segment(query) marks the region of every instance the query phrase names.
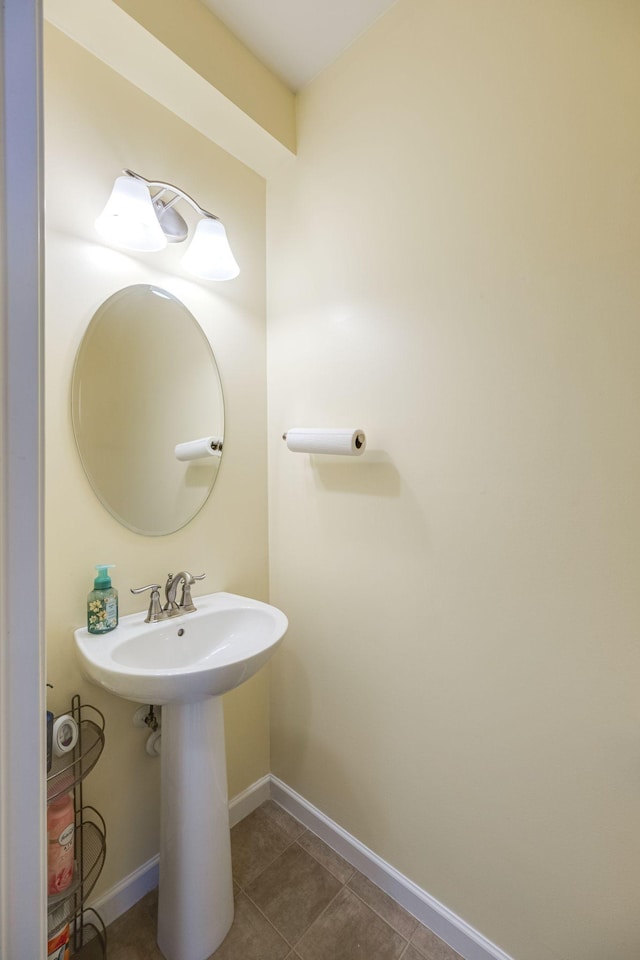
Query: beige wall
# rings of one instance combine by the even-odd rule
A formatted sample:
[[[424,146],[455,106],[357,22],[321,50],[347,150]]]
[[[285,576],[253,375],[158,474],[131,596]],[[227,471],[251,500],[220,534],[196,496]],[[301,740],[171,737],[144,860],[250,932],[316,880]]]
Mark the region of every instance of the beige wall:
[[[54,29],[46,29],[46,195],[47,217],[46,387],[46,542],[48,679],[55,685],[48,698],[52,710],[61,711],[75,691],[105,712],[106,746],[102,759],[86,782],[86,799],[103,812],[108,828],[108,857],[99,889],[106,889],[158,852],[158,763],[144,753],[145,734],[130,724],[135,705],[104,693],[80,679],[74,655],[72,630],[84,622],[95,562],[114,562],[122,615],[143,609],[144,599],[130,596],[129,588],[165,578],[168,571],[185,568],[208,575],[196,592],[229,590],[264,599],[267,593],[266,443],[265,438],[265,182]],[[200,321],[215,351],[225,393],[227,434],[224,457],[214,492],[200,514],[184,530],[167,537],[145,538],[122,528],[100,505],[83,473],[73,439],[70,414],[70,379],[76,351],[88,322],[99,305],[117,289],[133,283],[154,283],[176,294]],[[92,226],[106,200],[114,178],[125,165],[148,177],[175,182],[222,218],[243,273],[235,282],[219,285],[189,281],[179,268],[180,248],[136,257],[103,246]],[[267,676],[264,671],[225,700],[231,797],[269,771]]]
[[[401,1],[299,98],[298,161],[268,187],[271,598],[290,615],[290,633],[273,663],[272,764],[273,772],[518,960],[636,960],[640,941],[640,738],[640,627],[639,254],[640,6],[623,0]],[[349,462],[290,454],[278,436],[290,425],[364,426],[370,444],[365,458]]]
[[[118,5],[178,56],[210,84],[221,92],[290,150],[295,150],[295,97],[282,81],[278,78],[241,43],[229,29],[199,0],[164,0],[160,5],[153,0],[114,0]]]

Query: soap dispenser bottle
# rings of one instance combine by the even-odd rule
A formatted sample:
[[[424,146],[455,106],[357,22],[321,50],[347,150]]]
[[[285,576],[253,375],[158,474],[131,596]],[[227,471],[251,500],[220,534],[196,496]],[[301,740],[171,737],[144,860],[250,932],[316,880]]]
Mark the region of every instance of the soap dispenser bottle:
[[[98,575],[94,581],[94,588],[87,596],[87,627],[89,632],[93,634],[102,634],[113,630],[118,624],[118,593],[112,586],[111,579],[108,572],[114,564],[96,565]]]

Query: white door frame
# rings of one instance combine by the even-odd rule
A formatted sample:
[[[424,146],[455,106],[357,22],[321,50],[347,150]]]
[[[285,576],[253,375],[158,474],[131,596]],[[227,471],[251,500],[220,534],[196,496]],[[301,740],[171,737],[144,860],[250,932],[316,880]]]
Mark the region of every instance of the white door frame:
[[[41,960],[46,954],[47,930],[46,924],[45,659],[43,617],[42,288],[42,220],[42,0],[1,0],[0,78],[2,134],[0,152],[0,685],[0,960]]]

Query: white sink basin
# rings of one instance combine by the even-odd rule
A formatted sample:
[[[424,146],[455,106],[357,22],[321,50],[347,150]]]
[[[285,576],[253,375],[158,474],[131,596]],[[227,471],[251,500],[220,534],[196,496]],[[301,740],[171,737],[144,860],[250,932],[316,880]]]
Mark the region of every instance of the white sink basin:
[[[194,599],[197,611],[156,623],[144,623],[145,612],[123,617],[114,631],[104,635],[93,635],[85,628],[75,631],[76,647],[84,673],[94,683],[121,697],[142,703],[165,704],[175,702],[189,703],[222,694],[247,680],[268,660],[283,637],[288,625],[286,615],[269,604],[232,594],[221,592]]]

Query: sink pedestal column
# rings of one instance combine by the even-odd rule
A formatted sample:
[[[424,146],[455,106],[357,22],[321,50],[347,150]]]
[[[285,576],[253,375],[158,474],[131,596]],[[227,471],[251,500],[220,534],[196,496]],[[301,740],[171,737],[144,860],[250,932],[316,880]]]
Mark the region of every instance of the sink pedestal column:
[[[162,707],[160,877],[157,939],[160,950],[168,960],[207,960],[226,936],[233,921],[233,896],[222,698],[216,697],[192,703],[170,703]]]

